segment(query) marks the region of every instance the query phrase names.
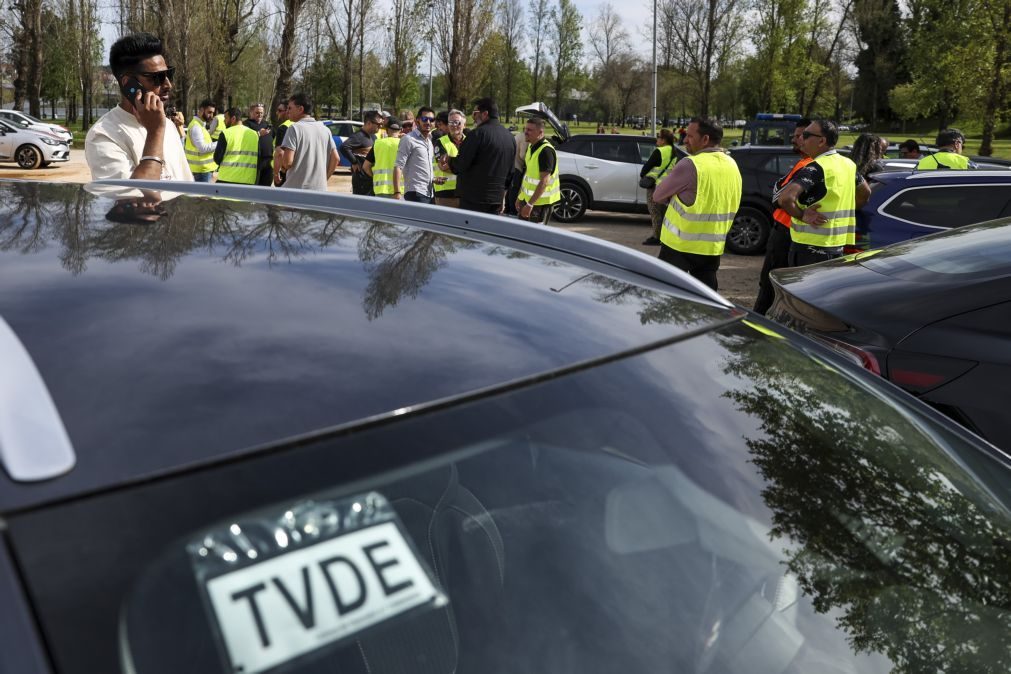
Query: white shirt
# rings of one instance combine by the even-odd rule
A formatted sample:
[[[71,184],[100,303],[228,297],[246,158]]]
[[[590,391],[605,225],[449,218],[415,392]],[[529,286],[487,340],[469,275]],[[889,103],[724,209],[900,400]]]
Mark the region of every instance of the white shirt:
[[[85,156],[94,180],[107,179],[128,179],[138,165],[143,152],[147,131],[132,114],[117,106],[102,116],[88,132],[85,143]],[[184,149],[175,126],[166,118],[163,142],[161,180],[193,181],[193,175],[186,160]]]

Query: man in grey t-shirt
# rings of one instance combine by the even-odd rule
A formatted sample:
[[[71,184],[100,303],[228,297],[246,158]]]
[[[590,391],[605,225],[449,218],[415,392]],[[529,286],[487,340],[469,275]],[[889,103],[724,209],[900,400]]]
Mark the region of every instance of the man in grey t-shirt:
[[[281,171],[286,172],[283,187],[327,191],[327,180],[339,164],[339,155],[329,129],[311,116],[313,105],[308,96],[302,93],[296,93],[289,98],[287,104],[287,116],[293,123],[286,132],[280,147],[280,159],[274,163],[274,185],[281,185]]]

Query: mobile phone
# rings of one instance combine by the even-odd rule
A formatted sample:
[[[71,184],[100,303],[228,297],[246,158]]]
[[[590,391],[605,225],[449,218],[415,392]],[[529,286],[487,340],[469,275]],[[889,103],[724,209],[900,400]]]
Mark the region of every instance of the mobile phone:
[[[128,76],[120,85],[121,93],[133,104],[135,104],[136,98],[138,92],[144,93],[146,91],[142,84],[134,76]]]

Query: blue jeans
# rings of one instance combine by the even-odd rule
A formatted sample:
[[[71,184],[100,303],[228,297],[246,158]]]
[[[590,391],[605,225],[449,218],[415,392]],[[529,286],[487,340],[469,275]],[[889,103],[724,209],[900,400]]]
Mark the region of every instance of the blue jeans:
[[[415,191],[409,191],[404,193],[404,200],[406,201],[429,204],[434,203],[434,197],[423,195]]]
[[[210,183],[212,180],[213,172],[207,172],[205,173],[195,173],[193,174],[195,182],[199,182]]]

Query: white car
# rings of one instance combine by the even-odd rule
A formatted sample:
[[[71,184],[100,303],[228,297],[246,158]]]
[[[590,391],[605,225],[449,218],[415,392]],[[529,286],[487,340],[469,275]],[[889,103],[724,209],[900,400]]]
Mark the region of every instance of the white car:
[[[48,123],[38,119],[26,113],[15,110],[0,110],[0,119],[11,123],[21,128],[33,130],[51,134],[64,141],[69,144],[73,141],[73,133],[68,129],[60,125]]]
[[[70,152],[69,142],[45,132],[22,128],[0,118],[0,162],[15,162],[23,169],[34,169],[46,167],[51,163],[68,161]]]
[[[610,134],[569,134],[568,126],[560,121],[544,103],[538,102],[516,108],[516,114],[525,117],[537,116],[544,117],[554,129],[559,168],[561,199],[553,208],[553,219],[562,222],[574,222],[582,218],[587,209],[621,212],[647,212],[646,190],[639,186],[640,171],[656,147],[655,139],[650,136]],[[675,148],[679,156],[685,156],[682,148]]]

